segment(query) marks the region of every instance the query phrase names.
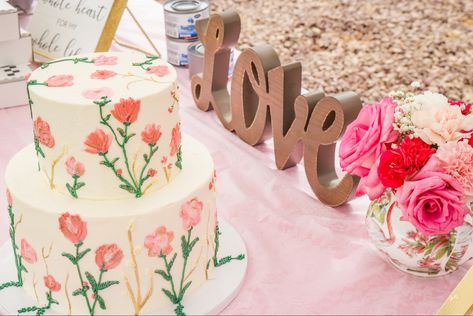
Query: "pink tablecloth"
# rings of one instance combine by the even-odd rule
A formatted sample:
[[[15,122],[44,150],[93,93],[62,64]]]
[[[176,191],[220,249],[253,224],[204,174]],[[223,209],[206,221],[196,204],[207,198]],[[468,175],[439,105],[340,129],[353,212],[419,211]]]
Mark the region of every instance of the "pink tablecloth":
[[[304,172],[300,166],[282,172],[276,169],[270,144],[265,144],[254,148],[247,145],[220,125],[214,113],[203,113],[194,106],[189,88],[189,82],[186,69],[179,69],[182,125],[184,130],[205,144],[214,158],[218,174],[218,206],[220,214],[235,226],[246,242],[249,253],[249,267],[247,277],[240,294],[226,310],[224,314],[406,314],[430,314],[435,312],[466,271],[465,267],[449,276],[432,279],[423,279],[407,275],[398,271],[380,257],[370,245],[364,223],[364,215],[368,205],[367,200],[359,199],[337,209],[329,208],[317,201],[307,185]],[[31,142],[31,124],[27,106],[0,111],[0,176],[2,180],[8,160],[20,149]],[[132,0],[129,5],[149,32],[161,51],[165,51],[162,10],[158,4],[150,0]],[[126,13],[118,33],[118,38],[146,47],[146,42]],[[7,220],[6,211],[0,214],[0,245],[7,240]],[[2,198],[0,202],[0,209],[6,209],[6,201]],[[5,192],[3,180],[0,184],[0,191]],[[113,50],[124,50],[114,46]]]

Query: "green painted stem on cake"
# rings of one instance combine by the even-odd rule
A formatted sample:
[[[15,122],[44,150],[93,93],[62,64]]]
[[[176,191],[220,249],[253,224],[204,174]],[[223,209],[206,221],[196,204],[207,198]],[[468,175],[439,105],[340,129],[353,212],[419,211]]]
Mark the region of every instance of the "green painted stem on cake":
[[[219,237],[221,234],[218,224],[216,225],[215,236],[215,247],[213,259],[213,263],[214,267],[219,267],[224,265],[234,260],[238,260],[240,261],[245,259],[245,255],[243,254],[239,254],[239,255],[235,257],[231,256],[227,256],[220,259],[218,259],[218,255],[220,244]]]
[[[49,85],[45,82],[39,82],[36,80],[31,80],[27,82],[27,94],[29,107],[30,111],[30,115],[33,120],[33,113],[32,108],[33,102],[30,96],[30,86],[47,86]]]
[[[85,184],[84,182],[78,182],[78,179],[81,177],[79,176],[76,175],[72,176],[73,180],[73,184],[71,185],[68,183],[66,183],[66,187],[71,195],[73,197],[77,199],[78,197],[77,190],[78,190],[86,185]]]
[[[100,296],[99,297],[99,292],[96,288],[94,291],[95,297],[92,307],[90,315],[93,316],[95,313],[95,308],[98,300]],[[101,269],[100,272],[99,276],[98,285],[100,285],[102,281],[103,275],[106,271],[107,270]]]
[[[48,67],[52,64],[70,61],[73,61],[75,65],[76,64],[81,62],[84,63],[94,63],[94,61],[93,60],[89,60],[88,57],[85,57],[81,58],[70,58],[58,60],[50,61],[51,62],[46,62],[41,65],[41,69],[44,69]]]
[[[15,264],[17,272],[17,281],[12,281],[0,284],[0,290],[11,287],[22,287],[23,285],[22,272],[27,272],[27,271],[22,262],[22,257],[18,253],[19,248],[16,243],[15,217],[13,211],[12,205],[8,205],[8,212],[10,220],[10,228],[9,230],[12,247],[15,260]]]
[[[109,122],[111,115],[104,116],[103,107],[110,103],[110,99],[105,96],[99,101],[95,101],[93,102],[99,106],[99,112],[101,120],[100,123],[108,128],[111,132],[116,143],[121,149],[127,174],[128,174],[129,180],[127,179],[117,172],[115,165],[119,158],[111,161],[106,157],[106,154],[99,154],[104,158],[106,166],[112,169],[115,174],[123,184],[123,185],[119,187],[133,194],[138,198],[143,195],[142,189],[144,184],[151,176],[144,174],[153,156],[160,146],[155,145],[149,145],[150,150],[149,153],[143,156],[145,163],[137,180],[134,176],[130,166],[128,155],[126,148],[128,142],[135,134],[128,134],[128,129],[131,123],[123,123],[124,128],[118,128],[117,131],[111,126]],[[118,133],[123,139],[121,142],[119,139]]]
[[[138,63],[134,63],[131,65],[139,67],[146,71],[150,70],[148,69],[150,68],[145,66],[152,65],[155,59],[156,60],[160,58],[156,56],[146,56],[146,60],[144,62]]]
[[[177,153],[177,160],[175,164],[177,168],[180,168],[178,169],[182,170],[182,145],[180,145]]]
[[[36,315],[44,315],[46,311],[50,309],[51,308],[53,304],[59,305],[59,302],[55,300],[52,296],[52,293],[50,289],[46,294],[47,300],[48,301],[47,305],[42,307],[38,306],[33,306],[20,309],[18,311],[19,314],[23,313],[27,313],[36,312]]]
[[[166,271],[160,270],[156,270],[155,272],[163,277],[166,281],[170,282],[172,292],[164,288],[161,289],[171,301],[172,303],[177,305],[175,309],[176,316],[185,316],[184,309],[182,303],[185,293],[192,283],[192,281],[187,282],[184,286],[184,282],[188,259],[192,250],[195,245],[200,239],[197,237],[191,241],[193,227],[191,227],[187,234],[187,238],[183,235],[181,237],[181,241],[182,255],[184,260],[183,265],[179,287],[178,292],[176,289],[173,277],[171,271],[172,267],[177,256],[176,252],[170,262],[167,261],[167,257],[161,254],[160,257],[164,260]]]

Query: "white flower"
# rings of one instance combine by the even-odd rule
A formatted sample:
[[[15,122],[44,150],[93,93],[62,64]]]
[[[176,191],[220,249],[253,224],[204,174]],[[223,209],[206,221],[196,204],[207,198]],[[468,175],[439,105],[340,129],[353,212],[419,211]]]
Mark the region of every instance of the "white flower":
[[[448,101],[448,98],[443,95],[438,93],[434,93],[430,91],[427,91],[422,94],[414,96],[413,99],[414,103],[417,105],[419,110],[422,110],[426,108],[438,107],[445,108],[450,107],[450,105]]]

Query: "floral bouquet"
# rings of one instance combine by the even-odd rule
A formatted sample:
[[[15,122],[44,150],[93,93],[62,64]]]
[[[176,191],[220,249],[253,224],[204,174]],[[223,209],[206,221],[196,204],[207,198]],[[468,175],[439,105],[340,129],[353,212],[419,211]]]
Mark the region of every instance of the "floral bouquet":
[[[428,91],[421,94],[394,92],[377,103],[364,106],[356,120],[349,125],[342,139],[339,153],[342,170],[361,178],[356,195],[367,194],[371,201],[367,216],[367,224],[370,237],[377,248],[381,250],[395,266],[404,271],[423,276],[441,275],[452,271],[473,256],[473,222],[472,218],[473,194],[473,106],[462,101],[453,101],[440,94]]]

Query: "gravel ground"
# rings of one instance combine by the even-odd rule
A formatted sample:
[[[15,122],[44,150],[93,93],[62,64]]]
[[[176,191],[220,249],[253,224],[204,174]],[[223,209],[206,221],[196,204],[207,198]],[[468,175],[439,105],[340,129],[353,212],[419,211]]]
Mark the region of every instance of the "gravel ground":
[[[210,0],[213,13],[233,7],[241,14],[242,28],[239,47],[243,48],[262,42],[270,43],[276,49],[283,64],[299,60],[303,65],[303,86],[309,89],[322,88],[329,93],[351,90],[359,93],[364,101],[378,99],[393,89],[407,89],[414,80],[421,82],[423,88],[443,93],[453,99],[473,100],[473,0],[292,0]]]

